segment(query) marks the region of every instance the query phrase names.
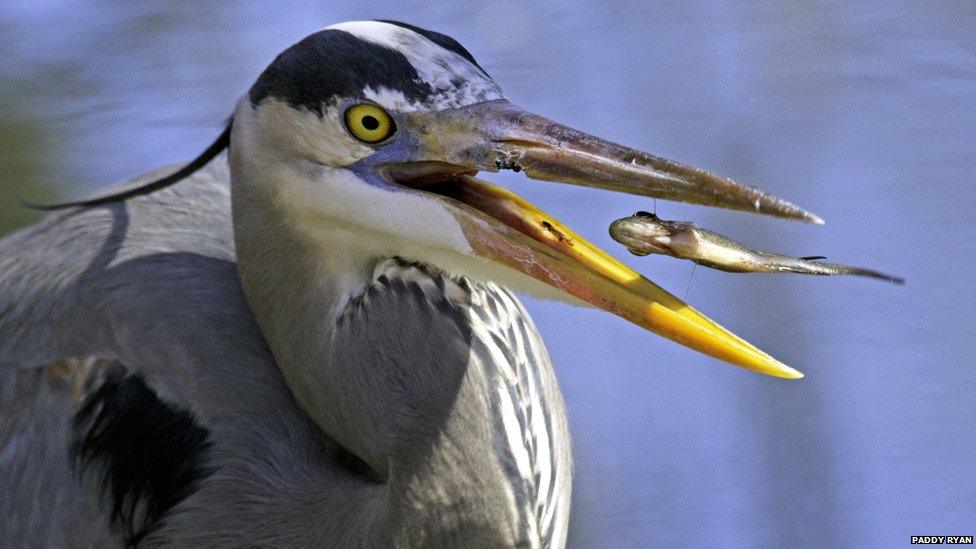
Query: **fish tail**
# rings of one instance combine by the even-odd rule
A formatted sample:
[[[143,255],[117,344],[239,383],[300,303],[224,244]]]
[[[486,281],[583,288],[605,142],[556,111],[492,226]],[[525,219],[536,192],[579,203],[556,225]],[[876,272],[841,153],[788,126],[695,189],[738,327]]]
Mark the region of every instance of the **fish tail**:
[[[870,269],[839,264],[829,263],[816,263],[824,272],[817,274],[834,275],[852,275],[863,276],[887,281],[894,284],[905,285],[905,279]]]
[[[849,274],[869,277],[886,281],[893,284],[904,285],[906,279],[869,269],[857,267],[850,267],[841,265],[841,266],[845,272],[840,274]]]

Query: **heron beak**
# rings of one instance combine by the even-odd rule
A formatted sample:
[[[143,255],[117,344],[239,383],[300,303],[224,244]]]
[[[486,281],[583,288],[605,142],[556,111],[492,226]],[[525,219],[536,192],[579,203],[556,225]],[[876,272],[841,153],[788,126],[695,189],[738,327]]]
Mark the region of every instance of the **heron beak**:
[[[450,209],[475,253],[523,273],[662,336],[713,357],[760,373],[783,378],[800,378],[804,375],[751,345],[592,244],[526,200],[508,190],[470,176],[473,171],[508,169],[525,171],[530,178],[558,181],[641,195],[755,212],[818,223],[821,219],[785,201],[712,174],[605,141],[522,110],[506,101],[495,101],[427,115],[419,124],[427,129],[423,145],[429,156],[417,164],[425,167],[407,177],[395,177],[398,181],[411,180],[409,186],[436,195]]]

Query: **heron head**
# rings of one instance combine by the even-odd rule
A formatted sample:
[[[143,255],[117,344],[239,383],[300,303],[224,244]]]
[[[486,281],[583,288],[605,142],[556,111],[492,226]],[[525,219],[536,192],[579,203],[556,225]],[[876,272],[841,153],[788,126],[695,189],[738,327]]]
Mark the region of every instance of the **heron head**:
[[[329,246],[344,246],[365,257],[400,256],[434,265],[453,275],[492,278],[523,289],[544,288],[606,310],[682,344],[735,364],[782,378],[801,375],[721,327],[593,245],[548,214],[514,193],[474,177],[479,171],[522,170],[528,177],[811,221],[817,218],[792,204],[718,176],[600,139],[528,112],[506,100],[499,86],[461,45],[449,37],[400,23],[370,21],[339,24],[312,34],[275,58],[236,108],[231,139],[231,166],[235,187],[246,186],[303,231],[328,235]]]

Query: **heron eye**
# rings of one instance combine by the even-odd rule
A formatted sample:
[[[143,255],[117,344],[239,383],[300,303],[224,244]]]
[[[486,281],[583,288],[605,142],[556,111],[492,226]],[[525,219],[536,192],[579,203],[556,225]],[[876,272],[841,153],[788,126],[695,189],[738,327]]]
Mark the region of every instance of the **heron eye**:
[[[363,103],[352,106],[346,110],[344,118],[347,129],[357,139],[365,143],[374,144],[385,140],[395,133],[396,127],[392,117],[383,109],[375,104]]]

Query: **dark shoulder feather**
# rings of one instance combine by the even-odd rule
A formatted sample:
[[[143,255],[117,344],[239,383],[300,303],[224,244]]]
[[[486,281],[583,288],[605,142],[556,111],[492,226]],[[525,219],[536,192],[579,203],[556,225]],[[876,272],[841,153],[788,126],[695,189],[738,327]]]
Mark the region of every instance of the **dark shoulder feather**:
[[[73,418],[74,439],[71,448],[72,462],[79,473],[94,473],[100,482],[103,496],[110,503],[112,527],[121,532],[127,544],[134,545],[160,525],[167,512],[195,491],[201,481],[211,473],[206,464],[210,444],[208,431],[196,423],[192,415],[160,400],[139,375],[117,373],[106,378],[98,389],[89,395]]]

